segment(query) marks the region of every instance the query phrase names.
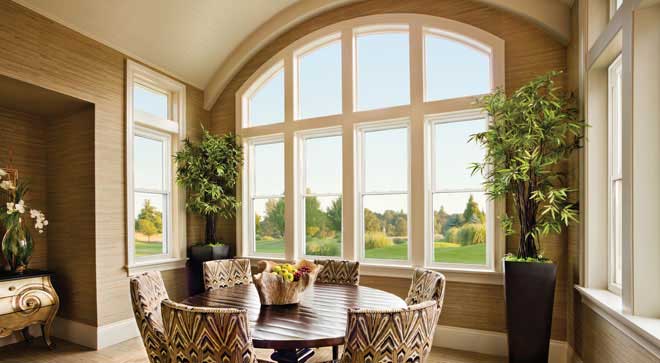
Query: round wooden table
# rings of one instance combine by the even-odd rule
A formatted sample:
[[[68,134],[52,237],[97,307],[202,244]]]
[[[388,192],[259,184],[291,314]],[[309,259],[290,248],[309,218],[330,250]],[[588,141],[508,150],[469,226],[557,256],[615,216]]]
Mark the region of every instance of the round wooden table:
[[[306,290],[299,304],[283,306],[261,306],[257,291],[253,284],[215,290],[190,297],[182,302],[186,304],[205,307],[229,307],[246,309],[252,332],[253,343],[256,348],[266,348],[276,350],[271,358],[279,362],[304,362],[313,355],[312,348],[343,345],[347,319],[348,308],[391,308],[406,307],[405,302],[396,295],[369,287],[315,283]]]

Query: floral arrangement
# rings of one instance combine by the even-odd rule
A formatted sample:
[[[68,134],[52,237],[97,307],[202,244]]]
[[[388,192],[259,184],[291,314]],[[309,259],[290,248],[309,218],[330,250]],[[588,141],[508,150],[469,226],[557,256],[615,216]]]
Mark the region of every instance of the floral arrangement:
[[[260,299],[262,305],[286,305],[299,303],[302,295],[305,289],[314,283],[318,274],[323,267],[322,265],[317,265],[310,261],[302,260],[295,265],[289,264],[277,264],[271,261],[260,261],[259,264],[260,273],[254,275],[253,280],[255,286],[258,292]]]
[[[6,232],[2,239],[2,253],[4,258],[12,271],[19,272],[26,270],[31,256],[34,244],[30,232],[28,221],[32,220],[32,226],[39,234],[43,233],[48,221],[42,211],[35,209],[30,209],[25,202],[25,198],[29,191],[29,184],[18,179],[15,172],[11,173],[4,169],[0,169],[0,195],[6,203],[0,205],[0,224]],[[25,217],[28,212],[30,217]]]

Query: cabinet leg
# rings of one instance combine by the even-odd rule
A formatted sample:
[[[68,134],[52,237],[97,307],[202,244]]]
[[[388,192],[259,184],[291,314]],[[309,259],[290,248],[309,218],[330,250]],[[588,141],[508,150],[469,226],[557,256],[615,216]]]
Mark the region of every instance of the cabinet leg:
[[[42,334],[44,341],[48,347],[51,350],[55,348],[55,343],[52,342],[51,337],[52,321],[47,324],[41,325],[42,330]]]
[[[32,343],[34,339],[30,334],[29,331],[29,327],[24,327],[21,332],[24,339],[27,343]]]

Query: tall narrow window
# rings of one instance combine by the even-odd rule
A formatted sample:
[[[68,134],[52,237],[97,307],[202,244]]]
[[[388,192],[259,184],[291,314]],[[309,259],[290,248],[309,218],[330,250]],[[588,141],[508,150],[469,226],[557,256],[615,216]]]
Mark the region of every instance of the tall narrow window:
[[[390,261],[395,260],[409,261],[408,225],[409,193],[409,140],[407,124],[397,124],[391,125],[385,124],[372,127],[366,127],[360,128],[360,160],[361,168],[359,201],[360,201],[361,226],[360,230],[363,259]]]
[[[250,167],[249,173],[251,180],[249,204],[252,218],[251,225],[252,254],[261,255],[273,255],[280,256],[284,254],[285,248],[285,241],[284,237],[285,229],[284,170],[284,144],[281,139],[260,140],[251,142],[249,147]]]
[[[298,78],[298,100],[297,119],[302,119],[339,114],[342,112],[342,92],[341,44],[340,39],[336,39],[305,52],[297,56]],[[338,38],[339,34],[331,38]]]
[[[469,142],[470,135],[484,131],[487,126],[486,118],[474,114],[460,117],[444,117],[433,118],[431,122],[431,202],[433,210],[432,217],[432,264],[488,265],[487,253],[489,237],[487,231],[487,199],[482,187],[482,176],[472,175],[469,167],[471,163],[484,161],[484,150],[476,144]]]
[[[151,264],[157,264],[159,269],[181,267],[185,260],[185,204],[183,200],[183,191],[175,183],[172,156],[178,149],[181,139],[185,138],[185,86],[175,81],[129,60],[127,68],[127,194],[128,267],[129,274],[137,273]]]
[[[314,256],[340,257],[342,253],[342,151],[341,135],[336,133],[328,135],[310,135],[302,138],[303,164],[302,201],[304,205],[304,223],[299,223],[303,229],[305,255]]]
[[[356,67],[357,111],[361,111],[410,104],[409,40],[409,35],[406,28],[400,30],[394,29],[375,32],[357,33],[356,38]]]
[[[609,120],[608,124],[609,144],[608,150],[609,156],[609,233],[609,281],[608,286],[610,290],[616,293],[621,293],[622,275],[622,242],[623,238],[622,227],[623,204],[622,197],[622,185],[623,181],[622,160],[622,99],[621,95],[622,65],[620,55],[610,66],[608,70],[609,92],[608,98],[609,108]]]

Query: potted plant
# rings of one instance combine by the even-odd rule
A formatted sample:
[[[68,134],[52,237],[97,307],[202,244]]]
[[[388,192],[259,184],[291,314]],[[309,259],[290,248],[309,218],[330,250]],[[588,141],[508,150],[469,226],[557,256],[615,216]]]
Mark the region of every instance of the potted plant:
[[[501,88],[482,99],[480,103],[492,120],[488,130],[471,136],[471,140],[483,146],[486,153],[483,162],[472,164],[472,173],[481,173],[485,176],[484,186],[489,198],[507,197],[514,202],[511,210],[516,216],[500,215],[501,224],[506,235],[517,235],[519,239],[518,248],[515,254],[509,254],[504,258],[507,328],[510,362],[547,362],[551,327],[557,266],[541,254],[541,238],[550,233],[558,233],[572,222],[577,222],[577,206],[569,200],[573,190],[568,187],[561,166],[580,145],[584,130],[584,123],[577,120],[577,111],[572,105],[571,98],[561,93],[554,81],[562,72],[551,72],[533,80],[516,91],[509,98]]]
[[[21,273],[27,270],[34,246],[31,232],[32,228],[41,234],[49,223],[41,211],[34,209],[29,209],[25,202],[25,198],[29,191],[29,183],[19,180],[15,170],[11,173],[0,168],[0,192],[3,202],[0,206],[0,224],[5,232],[2,238],[2,256],[12,272]]]
[[[216,237],[215,221],[217,216],[227,219],[232,218],[240,204],[235,195],[235,189],[243,156],[242,147],[232,133],[220,136],[214,135],[202,127],[202,139],[199,144],[195,144],[188,139],[184,140],[184,147],[174,156],[177,163],[177,182],[186,188],[188,193],[186,206],[189,211],[202,215],[205,219],[205,240],[191,247],[191,257],[199,262],[229,257],[229,246],[220,241]]]

